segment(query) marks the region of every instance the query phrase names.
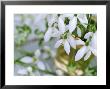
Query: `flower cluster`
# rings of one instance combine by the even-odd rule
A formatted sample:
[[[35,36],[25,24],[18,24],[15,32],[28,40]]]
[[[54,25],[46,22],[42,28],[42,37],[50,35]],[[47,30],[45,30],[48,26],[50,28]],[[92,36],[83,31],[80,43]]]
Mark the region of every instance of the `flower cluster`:
[[[96,56],[97,56],[96,51],[97,50],[96,47],[97,46],[96,42],[97,38],[96,39],[97,35],[97,31],[96,28],[92,29],[91,27],[90,29],[91,24],[90,19],[91,19],[91,15],[83,14],[56,14],[52,15],[53,14],[47,16],[47,18],[48,28],[45,34],[44,38],[45,42],[48,42],[51,38],[55,37],[57,40],[55,44],[55,48],[57,48],[62,45],[63,46],[64,46],[65,53],[66,52],[69,56],[70,52],[70,48],[72,47],[72,48],[77,50],[77,46],[81,46],[79,50],[77,52],[75,56],[75,61],[77,61],[84,57],[84,60],[87,60],[90,56],[92,53]],[[80,28],[83,27],[84,29]]]
[[[14,61],[14,70],[15,75],[21,75],[28,76],[26,75],[33,76],[35,75],[40,76],[44,76],[49,75],[47,76],[60,75],[58,76],[65,75],[79,76],[84,75],[96,75],[97,67],[96,61],[97,57],[97,29],[97,18],[96,14],[75,14],[65,13],[63,14],[16,14],[14,18],[14,23],[15,28],[14,33]]]

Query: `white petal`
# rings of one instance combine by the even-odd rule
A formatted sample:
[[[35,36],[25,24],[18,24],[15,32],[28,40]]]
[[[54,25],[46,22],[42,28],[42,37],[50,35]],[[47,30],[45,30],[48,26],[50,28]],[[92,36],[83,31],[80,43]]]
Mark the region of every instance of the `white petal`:
[[[79,49],[75,56],[75,61],[77,61],[81,59],[87,51],[87,46],[83,46],[83,47]]]
[[[70,42],[71,48],[72,46],[75,50],[76,48],[76,42],[75,37],[74,39],[71,35],[68,39],[69,44]]]
[[[55,45],[55,48],[58,48],[63,42],[63,40],[61,39],[57,41]]]
[[[80,39],[76,40],[76,45],[85,45],[85,42]]]
[[[90,47],[90,49],[95,56],[97,56],[97,50],[94,48]]]
[[[52,28],[49,27],[46,33],[45,32],[44,41],[46,42],[50,40],[52,31]]]
[[[81,30],[78,26],[77,28],[77,33],[80,38],[81,36]]]
[[[70,46],[67,40],[65,40],[64,43],[64,49],[69,56],[70,50]]]
[[[38,61],[37,63],[37,67],[42,70],[45,70],[45,66],[43,62],[42,61]]]
[[[20,61],[26,63],[32,63],[33,61],[32,57],[26,56],[27,57],[23,57]]]
[[[58,25],[59,31],[63,34],[65,31],[65,25],[63,20],[60,16],[58,20]]]
[[[84,38],[87,39],[94,34],[92,33],[94,32],[89,32],[85,34]]]
[[[87,19],[86,14],[78,14],[77,16],[79,20],[82,24],[88,24],[88,20]]]
[[[71,33],[75,30],[77,23],[77,18],[75,16],[71,21],[70,19],[69,26],[69,32]]]
[[[26,69],[19,69],[17,72],[17,74],[23,75],[27,75],[28,73]]]
[[[95,49],[97,49],[97,35],[98,34],[94,33],[90,43],[90,46]]]
[[[90,57],[91,53],[91,51],[88,51],[85,57],[84,58],[85,61]]]

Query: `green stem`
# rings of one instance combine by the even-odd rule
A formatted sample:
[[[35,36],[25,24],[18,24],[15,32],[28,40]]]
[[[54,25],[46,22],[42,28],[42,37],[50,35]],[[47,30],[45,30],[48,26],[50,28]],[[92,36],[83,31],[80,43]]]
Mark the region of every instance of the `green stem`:
[[[74,65],[75,61],[74,54],[75,56],[75,50],[72,48],[71,48],[69,56],[69,65]]]

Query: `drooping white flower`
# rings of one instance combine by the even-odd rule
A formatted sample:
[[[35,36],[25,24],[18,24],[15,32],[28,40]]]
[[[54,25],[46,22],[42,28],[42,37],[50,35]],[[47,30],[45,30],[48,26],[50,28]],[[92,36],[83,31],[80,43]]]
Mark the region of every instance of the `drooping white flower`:
[[[96,53],[97,49],[97,43],[96,41],[97,37],[96,39],[97,35],[96,33],[97,33],[96,31],[93,35],[91,40],[88,46],[85,45],[79,49],[75,56],[75,61],[77,61],[84,57],[84,60],[87,60],[90,56],[92,52],[96,57],[97,55],[97,51]],[[84,56],[85,54],[85,58]],[[87,34],[86,33],[86,35],[87,35]],[[87,37],[88,39],[88,36]]]
[[[81,23],[84,27],[87,27],[88,21],[86,14],[78,14],[77,17]]]
[[[72,48],[73,47],[75,50],[76,48],[76,41],[74,37],[70,36],[68,37],[68,41]]]
[[[61,30],[62,34],[67,30],[69,30],[70,33],[72,33],[75,29],[77,25],[77,17],[74,16],[74,14],[63,14],[63,15],[59,17],[59,23],[58,21],[59,25],[59,30]],[[70,20],[68,25],[66,25],[65,26],[64,21],[66,17],[70,19],[68,20]],[[62,30],[62,28],[63,28],[63,29]]]
[[[93,35],[93,36],[91,40],[90,44],[94,51],[95,51],[95,48],[97,51],[97,33],[96,31]],[[96,52],[94,52],[94,55],[96,55]]]
[[[61,45],[63,44],[64,45],[64,49],[69,56],[70,50],[70,46],[67,40],[65,39],[61,39],[57,41],[55,45],[55,48],[57,48]]]
[[[76,45],[85,45],[85,42],[80,39],[77,39],[76,41]]]
[[[93,34],[93,32],[89,32],[87,33],[86,33],[84,37],[85,39],[89,39],[89,36],[90,38]]]
[[[75,29],[77,25],[77,18],[74,16],[69,22],[68,29],[69,27],[69,32],[72,33]]]
[[[33,61],[32,57],[26,56],[20,59],[20,61],[24,63],[33,63]]]
[[[59,17],[58,20],[58,27],[61,34],[63,34],[65,31],[65,26],[63,18]]]
[[[44,36],[44,41],[47,42],[49,41],[51,37],[59,37],[60,35],[60,31],[59,33],[58,29],[51,27],[50,26]]]
[[[55,45],[55,48],[57,48],[63,43],[63,39],[61,39],[57,41]]]
[[[70,50],[70,46],[75,49],[76,49],[76,45],[84,45],[85,44],[84,41],[83,41],[80,39],[76,40],[75,38],[70,35],[66,38],[68,39],[61,39],[56,42],[55,47],[56,48],[57,48],[61,45],[63,44],[64,45],[64,49],[69,56]]]
[[[87,51],[87,46],[82,46],[84,47],[80,48],[80,51],[79,49],[75,56],[75,61],[77,61],[81,59]]]
[[[63,44],[64,44],[64,49],[69,56],[70,50],[70,46],[67,40],[65,40]]]
[[[44,39],[45,42],[48,42],[49,41],[51,37],[52,29],[50,26],[45,34]]]

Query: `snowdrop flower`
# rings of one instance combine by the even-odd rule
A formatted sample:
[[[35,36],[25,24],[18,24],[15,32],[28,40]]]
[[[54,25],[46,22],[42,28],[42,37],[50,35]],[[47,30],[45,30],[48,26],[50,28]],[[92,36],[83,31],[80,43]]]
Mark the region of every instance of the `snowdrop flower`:
[[[69,21],[68,28],[70,33],[72,33],[75,29],[77,25],[77,18],[75,16]]]
[[[56,48],[57,48],[61,45],[63,44],[64,45],[64,49],[69,56],[70,50],[70,46],[74,48],[75,49],[76,49],[76,45],[84,45],[85,43],[80,39],[76,40],[75,38],[70,35],[69,35],[67,39],[61,39],[56,42],[55,47]]]
[[[78,14],[77,17],[81,23],[84,27],[87,27],[88,21],[86,14]]]
[[[61,39],[57,41],[55,45],[55,48],[58,48],[62,43],[64,45],[64,49],[69,56],[70,51],[70,47],[69,42],[65,39]]]
[[[52,29],[50,26],[45,34],[44,39],[45,42],[48,42],[49,41],[51,37]]]
[[[58,19],[58,27],[61,34],[62,34],[66,31],[65,27],[66,27],[64,23],[64,19],[60,16]]]
[[[66,30],[70,30],[69,31],[71,34],[75,29],[77,25],[77,19],[74,15],[73,18],[71,18],[68,25],[65,25],[64,22],[64,18],[63,18],[60,16],[58,20],[58,25],[60,33],[63,34]]]
[[[94,33],[94,34],[92,35],[92,38],[88,46],[85,45],[82,48],[79,49],[78,52],[76,53],[76,55],[75,55],[75,61],[77,61],[80,60],[84,56],[84,60],[87,60],[90,56],[92,52],[94,55],[97,56],[96,50],[97,50],[97,43],[96,43],[97,41],[96,40],[97,40],[97,32]],[[88,33],[85,35],[85,38],[87,38],[90,37],[91,34],[90,33]],[[89,34],[89,35],[88,34]],[[85,55],[85,56],[84,55]]]
[[[85,34],[84,38],[88,40],[93,34],[93,32],[89,32]]]
[[[55,28],[49,27],[46,33],[45,32],[44,41],[47,42],[49,41],[51,37],[59,37],[60,36],[59,31]]]
[[[33,63],[33,61],[32,57],[26,56],[27,57],[23,57],[20,61],[24,63]]]
[[[58,25],[59,29],[62,34],[66,31],[66,26],[67,28],[68,30],[69,28],[69,32],[72,33],[75,29],[77,26],[77,18],[78,18],[81,23],[84,27],[87,27],[88,22],[87,18],[85,14],[78,14],[76,18],[76,16],[70,14],[68,15],[68,14],[61,17],[61,15],[58,20]],[[64,24],[64,17],[66,17],[67,15],[70,19],[69,24],[67,26]],[[80,31],[79,27],[78,29],[78,33]]]
[[[74,18],[71,18],[68,25],[65,25],[64,20],[65,20],[64,16],[61,15],[58,19],[58,29],[57,29],[54,27],[52,27],[50,26],[45,34],[44,39],[45,42],[48,42],[49,41],[51,37],[60,37],[63,33],[64,35],[64,31],[65,33],[68,29],[70,34],[71,33],[75,30],[75,29],[77,25],[77,19],[74,15],[70,16]]]
[[[65,14],[65,15],[61,17],[62,16],[59,17],[58,24],[59,29],[62,34],[66,31],[66,26],[68,30],[69,29],[70,34],[71,33],[76,29],[77,25],[77,19],[79,19],[79,20],[84,27],[87,27],[88,22],[87,18],[85,14],[78,14],[77,17],[71,14]],[[68,25],[65,25],[64,22],[64,17],[68,17],[70,20]],[[81,32],[81,31],[78,27],[78,32]],[[79,33],[79,34],[80,34],[81,33]],[[79,35],[79,37],[80,37],[80,36]]]

